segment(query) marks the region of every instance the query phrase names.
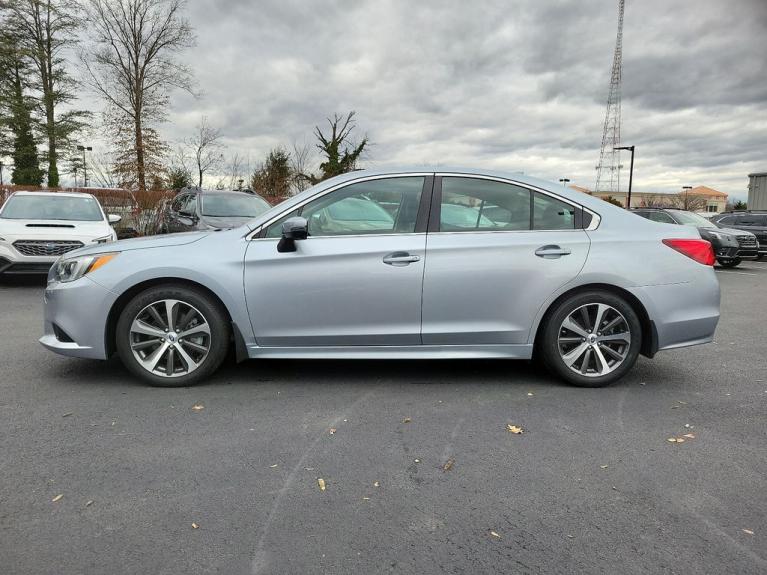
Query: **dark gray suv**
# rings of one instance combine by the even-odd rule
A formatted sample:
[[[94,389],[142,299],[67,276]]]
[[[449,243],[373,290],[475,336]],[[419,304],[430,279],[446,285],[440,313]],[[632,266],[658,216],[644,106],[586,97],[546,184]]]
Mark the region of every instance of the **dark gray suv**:
[[[758,260],[767,255],[767,212],[763,211],[734,211],[732,212],[724,212],[713,217],[712,220],[719,226],[751,232],[756,236],[759,244],[758,251]]]
[[[731,229],[711,221],[698,214],[680,209],[666,208],[633,208],[632,212],[640,216],[657,222],[691,226],[697,228],[702,239],[709,241],[714,249],[717,262],[723,267],[734,267],[740,264],[743,259],[751,259],[756,258],[759,244],[754,234],[746,231]]]

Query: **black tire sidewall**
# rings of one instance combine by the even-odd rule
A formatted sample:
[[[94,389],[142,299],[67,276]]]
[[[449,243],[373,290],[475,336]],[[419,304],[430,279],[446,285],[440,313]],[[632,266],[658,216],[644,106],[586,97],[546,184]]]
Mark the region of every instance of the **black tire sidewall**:
[[[541,343],[541,354],[544,362],[548,369],[567,382],[578,387],[603,387],[623,377],[633,366],[640,352],[642,337],[641,321],[630,304],[624,299],[612,293],[604,291],[589,291],[575,294],[561,301],[548,317]],[[618,310],[628,322],[631,333],[631,341],[628,355],[622,364],[614,371],[604,376],[598,377],[587,377],[576,373],[566,366],[560,355],[558,342],[559,328],[566,317],[576,309],[585,304],[604,303]]]
[[[199,290],[184,286],[170,285],[161,285],[149,288],[134,296],[122,310],[116,326],[115,341],[118,354],[127,369],[151,385],[161,387],[181,387],[193,385],[207,378],[220,366],[228,352],[231,329],[226,314],[221,305],[210,296]],[[190,374],[183,376],[168,378],[151,374],[142,367],[133,355],[130,345],[130,327],[137,314],[149,304],[164,299],[175,299],[189,304],[197,309],[205,316],[211,331],[211,346],[208,355],[200,366]]]

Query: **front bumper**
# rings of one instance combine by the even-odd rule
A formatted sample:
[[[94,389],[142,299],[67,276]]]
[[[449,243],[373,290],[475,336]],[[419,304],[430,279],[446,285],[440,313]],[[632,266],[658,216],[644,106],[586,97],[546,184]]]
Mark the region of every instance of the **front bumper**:
[[[715,248],[715,255],[717,260],[730,260],[735,259],[738,255],[738,246],[723,246]]]
[[[106,359],[106,327],[108,314],[117,296],[86,276],[69,283],[54,282],[49,284],[45,291],[44,300],[44,334],[39,341],[44,347],[61,355],[95,359]]]

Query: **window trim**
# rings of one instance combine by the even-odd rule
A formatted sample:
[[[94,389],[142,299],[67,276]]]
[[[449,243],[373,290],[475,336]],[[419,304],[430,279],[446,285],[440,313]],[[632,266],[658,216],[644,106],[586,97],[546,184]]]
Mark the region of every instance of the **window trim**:
[[[561,231],[563,232],[593,230],[597,228],[601,219],[598,214],[568,199],[541,188],[509,179],[482,175],[446,172],[436,172],[435,176],[434,187],[432,194],[432,204],[430,209],[428,230],[429,234],[503,233],[520,233]],[[534,229],[531,220],[530,229],[524,230],[476,230],[440,231],[440,218],[442,195],[442,177],[450,177],[485,180],[512,185],[526,189],[530,194],[531,207],[530,212],[530,218],[533,219],[533,210],[534,192],[538,192],[574,207],[574,227],[570,229],[551,230],[541,229]],[[585,229],[583,225],[583,211],[592,215],[590,224]]]
[[[266,240],[275,241],[280,239],[274,237],[270,238],[266,237],[267,230],[273,224],[291,212],[298,211],[299,216],[306,205],[328,194],[359,183],[376,180],[409,177],[423,177],[424,181],[416,220],[415,230],[411,232],[376,234],[350,234],[327,236],[310,236],[310,238],[344,238],[367,237],[383,237],[395,235],[409,235],[426,233],[434,181],[434,172],[405,172],[394,174],[382,174],[360,178],[340,183],[312,196],[282,212],[259,226],[247,237],[248,241]]]

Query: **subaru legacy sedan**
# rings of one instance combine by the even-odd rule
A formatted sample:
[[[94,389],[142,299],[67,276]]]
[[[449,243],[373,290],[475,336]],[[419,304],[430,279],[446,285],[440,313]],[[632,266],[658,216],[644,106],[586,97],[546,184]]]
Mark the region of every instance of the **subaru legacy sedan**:
[[[212,375],[233,347],[239,360],[276,358],[423,359],[486,358],[529,359],[536,355],[557,376],[576,386],[601,387],[626,375],[641,354],[651,358],[657,351],[711,342],[719,317],[719,286],[713,270],[713,248],[691,227],[653,223],[594,197],[547,182],[515,174],[459,169],[435,171],[417,170],[355,171],[320,183],[237,228],[139,238],[76,250],[61,258],[51,270],[45,295],[45,333],[40,341],[46,348],[64,355],[104,360],[116,352],[129,370],[154,386],[188,386]]]

